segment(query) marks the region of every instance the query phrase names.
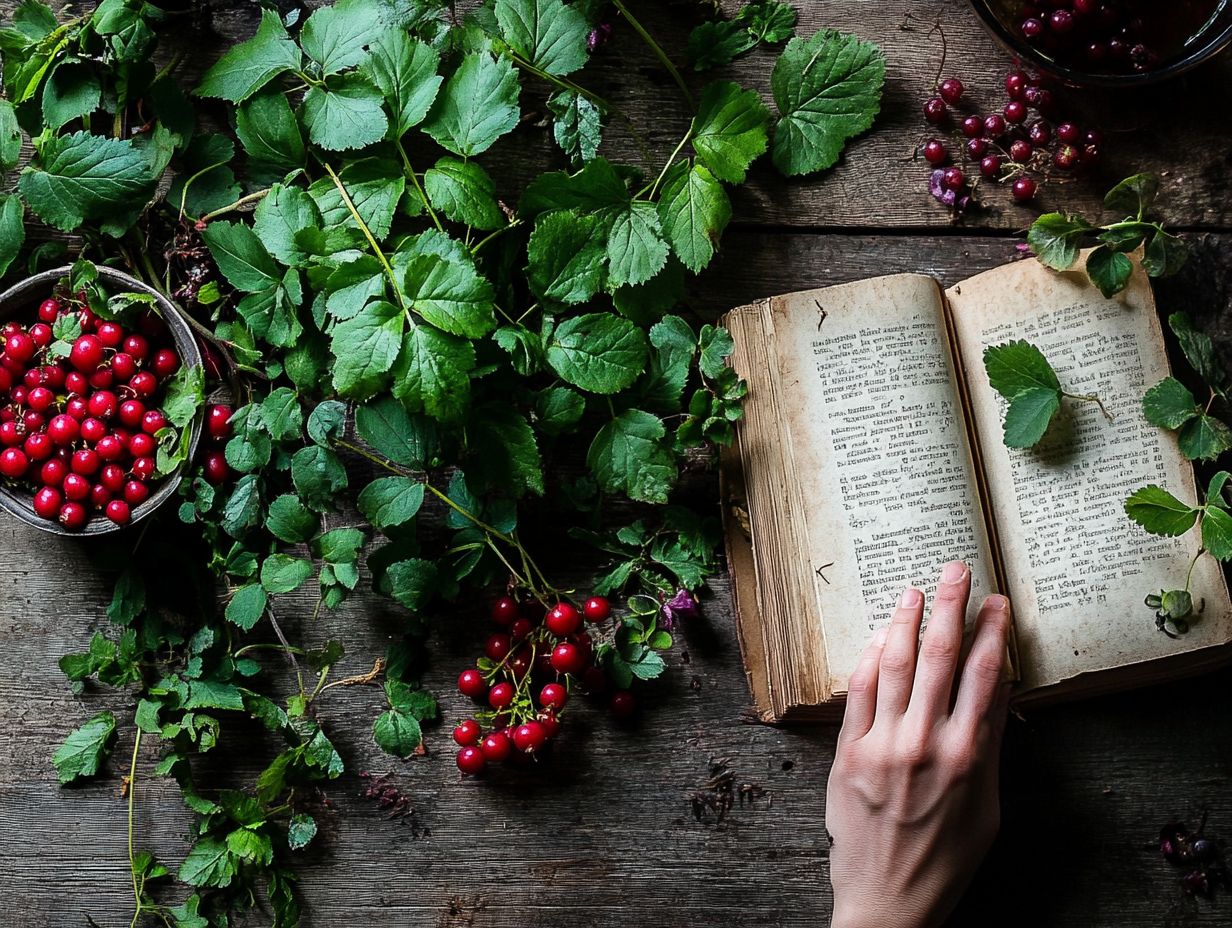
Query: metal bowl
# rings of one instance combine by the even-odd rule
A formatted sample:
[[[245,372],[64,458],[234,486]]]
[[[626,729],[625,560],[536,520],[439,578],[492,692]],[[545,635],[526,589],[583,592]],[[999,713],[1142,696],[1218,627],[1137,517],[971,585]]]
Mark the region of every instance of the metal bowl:
[[[1027,42],[997,14],[997,9],[1004,7],[1004,0],[970,0],[972,6],[988,31],[1016,57],[1032,68],[1070,85],[1111,88],[1137,88],[1157,83],[1185,72],[1209,60],[1232,44],[1232,2],[1226,2],[1214,17],[1213,21],[1192,45],[1181,54],[1151,70],[1138,73],[1121,74],[1093,71],[1060,63]]]
[[[109,292],[137,292],[153,296],[155,309],[167,324],[183,366],[202,367],[202,357],[194,334],[178,308],[154,289],[128,274],[100,265],[97,273]],[[55,521],[43,519],[33,512],[31,494],[0,486],[0,508],[27,524],[42,531],[63,536],[95,536],[120,531],[129,526],[117,525],[102,515],[94,514],[80,531],[69,531]],[[41,272],[24,280],[0,294],[0,320],[16,317],[34,318],[38,304],[48,297],[57,282],[71,273],[70,265]],[[182,467],[165,478],[147,500],[132,510],[130,525],[148,516],[175,494],[182,475]],[[201,414],[190,423],[188,461],[194,456],[201,432]]]

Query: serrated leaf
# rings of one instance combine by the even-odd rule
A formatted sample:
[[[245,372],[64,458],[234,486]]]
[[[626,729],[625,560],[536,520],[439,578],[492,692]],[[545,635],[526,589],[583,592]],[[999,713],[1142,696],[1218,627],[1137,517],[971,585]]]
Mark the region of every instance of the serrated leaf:
[[[374,480],[366,486],[357,499],[357,505],[360,511],[376,529],[382,530],[407,524],[418,512],[424,499],[424,486],[422,482],[406,477],[392,476]]]
[[[475,365],[475,352],[470,341],[440,331],[428,325],[415,325],[405,333],[401,351],[394,365],[393,392],[412,413],[422,411],[441,421],[457,420],[463,416],[470,402],[470,373]]]
[[[562,0],[496,0],[494,11],[504,39],[519,56],[546,73],[560,76],[569,74],[583,66],[587,59],[587,39],[590,29],[586,16],[574,6],[565,4]]]
[[[1133,271],[1133,264],[1128,256],[1102,245],[1089,252],[1085,266],[1089,277],[1106,299],[1123,290],[1128,284]]]
[[[1160,427],[1175,430],[1202,412],[1193,395],[1180,381],[1173,377],[1167,377],[1149,389],[1143,396],[1142,405],[1145,418],[1152,424]]]
[[[278,553],[266,558],[261,567],[261,584],[268,593],[276,595],[288,593],[294,590],[313,574],[313,565],[311,561]]]
[[[759,41],[771,44],[785,41],[794,34],[797,17],[796,11],[790,4],[776,0],[757,0],[742,7],[738,15],[738,20],[744,24],[752,36]]]
[[[322,224],[322,219],[314,201],[304,189],[274,184],[254,210],[253,233],[271,255],[283,264],[298,267],[307,263],[308,256],[295,244],[295,236],[303,230],[318,227]]]
[[[291,465],[292,480],[296,491],[303,497],[306,503],[320,509],[331,508],[337,494],[348,485],[347,475],[336,454],[328,448],[313,445],[298,449],[292,458]]]
[[[1188,259],[1188,247],[1185,242],[1159,228],[1151,237],[1142,256],[1142,266],[1149,276],[1158,278],[1171,276],[1178,272]]]
[[[703,89],[692,125],[692,143],[699,160],[720,180],[736,184],[743,183],[749,165],[767,149],[770,112],[756,91],[743,89],[738,84],[727,82],[714,82]]]
[[[1232,430],[1222,421],[1204,413],[1198,415],[1184,424],[1178,434],[1178,446],[1184,456],[1190,460],[1211,460],[1232,447]]]
[[[1202,546],[1219,561],[1232,560],[1232,515],[1225,510],[1217,507],[1211,507],[1204,510],[1201,525]]]
[[[254,95],[240,104],[236,111],[236,135],[249,158],[262,167],[283,174],[304,166],[305,150],[301,131],[285,94],[277,90]]]
[[[21,153],[23,134],[17,119],[15,110],[12,101],[0,99],[0,171],[10,171],[19,163]]]
[[[662,441],[667,431],[659,418],[641,410],[631,409],[620,414],[598,432],[588,451],[587,462],[599,483],[608,491],[624,493],[634,500],[665,504],[677,475],[674,457]]]
[[[644,334],[632,322],[606,313],[593,313],[568,319],[557,328],[547,349],[548,363],[563,380],[586,391],[601,394],[613,394],[629,387],[645,368],[647,360],[647,346]]]
[[[1187,315],[1181,311],[1169,316],[1169,325],[1176,337],[1188,362],[1209,386],[1222,396],[1226,387],[1226,376],[1215,355],[1213,342],[1209,336],[1202,332],[1193,328]]]
[[[442,158],[424,174],[424,188],[433,207],[451,220],[483,230],[494,230],[504,224],[504,217],[495,198],[495,183],[484,168],[476,162],[463,161],[447,156]]]
[[[593,213],[625,208],[631,200],[628,187],[613,165],[604,158],[596,157],[576,173],[548,172],[540,175],[528,184],[519,203],[519,214],[526,218],[532,218],[542,213],[557,210],[574,210],[581,213]]]
[[[1041,215],[1032,223],[1027,236],[1028,245],[1042,264],[1055,270],[1066,270],[1075,263],[1084,236],[1093,230],[1092,226],[1079,216],[1072,216],[1054,212]]]
[[[383,95],[365,76],[355,72],[329,77],[324,87],[314,86],[306,92],[301,108],[301,116],[312,142],[329,151],[345,151],[365,147],[382,139],[388,130],[389,122],[382,106]]]
[[[535,417],[534,422],[539,431],[549,435],[565,433],[578,423],[585,411],[585,400],[579,393],[567,387],[557,386],[544,389],[537,395],[534,409]]]
[[[206,73],[196,91],[201,96],[222,98],[239,104],[280,74],[299,69],[301,62],[299,49],[289,37],[277,12],[267,9],[262,11],[262,17],[256,33],[251,39],[231,47]]]
[[[476,492],[518,498],[529,492],[541,495],[544,491],[542,464],[534,434],[525,418],[508,404],[495,403],[475,409],[467,425],[470,455],[466,467],[467,480]]]
[[[539,217],[528,242],[527,251],[528,258],[527,279],[532,292],[540,299],[566,304],[577,304],[592,298],[601,288],[607,235],[607,227],[601,217],[568,211],[555,211]]]
[[[249,583],[237,589],[226,607],[225,614],[226,619],[246,631],[254,627],[264,613],[268,602],[267,592],[259,583]]]
[[[388,235],[399,199],[404,195],[405,179],[395,161],[380,158],[365,158],[346,163],[338,173],[340,181],[360,217],[379,240]],[[359,229],[354,219],[336,186],[329,177],[325,177],[313,182],[308,191],[318,206],[325,229],[336,225]]]
[[[75,119],[87,117],[99,108],[101,100],[101,86],[97,77],[89,66],[81,63],[65,62],[56,67],[44,85],[41,103],[44,126],[55,131]]]
[[[437,582],[438,570],[434,562],[417,558],[411,558],[391,564],[385,571],[385,576],[390,586],[390,595],[401,604],[413,612],[417,612],[425,605],[435,592]]]
[[[1192,528],[1200,511],[1185,504],[1157,485],[1147,485],[1131,494],[1125,503],[1125,510],[1130,519],[1152,534],[1168,536],[1179,536]]]
[[[1029,389],[1041,388],[1060,393],[1059,380],[1048,361],[1037,347],[1023,340],[986,347],[983,356],[985,368],[991,387],[1008,400]]]
[[[465,55],[446,81],[423,125],[423,130],[445,149],[458,156],[469,157],[482,153],[517,125],[520,112],[518,104],[519,85],[513,65],[504,58],[496,59],[486,52],[473,52]]]
[[[0,277],[4,274],[18,255],[25,241],[24,207],[16,194],[0,194]]]
[[[719,20],[703,22],[691,31],[686,43],[686,56],[695,71],[703,71],[729,64],[737,57],[755,46],[756,40],[742,24],[734,21]]]
[[[178,879],[192,886],[224,887],[229,886],[237,871],[237,865],[225,843],[213,837],[204,837],[197,841],[190,850],[178,872]]]
[[[167,200],[173,208],[190,216],[201,216],[213,210],[221,209],[239,198],[241,191],[231,167],[235,160],[235,146],[229,137],[215,133],[193,136],[182,156],[182,165],[167,194]]]
[[[435,424],[425,416],[412,416],[393,396],[385,396],[357,408],[355,415],[356,431],[363,440],[395,463],[416,470],[423,470],[432,462],[436,453],[437,439]]]
[[[410,757],[422,742],[422,732],[418,721],[413,717],[396,709],[391,709],[384,712],[376,719],[373,729],[373,738],[377,745],[385,752],[400,758]]]
[[[62,785],[95,775],[108,753],[115,731],[116,724],[114,715],[108,711],[97,715],[70,733],[53,757],[53,764],[57,772],[59,781]]]
[[[372,45],[370,55],[363,67],[364,72],[383,95],[393,117],[392,126],[394,137],[399,138],[425,118],[439,91],[443,78],[436,73],[439,66],[439,53],[431,47],[412,38],[402,29],[391,29],[379,40]]]
[[[662,228],[656,207],[650,202],[638,201],[631,203],[628,209],[618,213],[612,223],[606,246],[608,265],[608,289],[624,286],[637,286],[651,280],[666,265],[669,249],[662,236]]]
[[[1104,202],[1106,207],[1124,216],[1135,216],[1141,218],[1153,203],[1157,194],[1159,182],[1155,175],[1148,173],[1140,173],[1124,179],[1115,186],[1105,195]]]
[[[1004,444],[1011,448],[1025,448],[1033,446],[1043,437],[1054,415],[1060,407],[1060,393],[1056,390],[1044,387],[1033,387],[1016,394],[1010,401],[1005,413],[1004,430]]]
[[[50,225],[62,231],[73,231],[87,219],[106,220],[117,214],[130,214],[135,204],[142,204],[152,196],[156,179],[149,160],[130,140],[118,140],[81,131],[68,135],[52,136],[44,142],[36,158],[24,168],[18,181],[19,192],[32,211]]]
[[[295,813],[289,821],[287,835],[288,845],[291,850],[300,850],[306,847],[317,834],[317,823],[313,817],[305,813]]]
[[[367,304],[354,318],[340,322],[334,327],[331,343],[331,350],[334,356],[333,379],[335,387],[342,396],[362,399],[375,394],[390,371],[400,351],[404,319],[402,311],[391,303],[377,301]]]
[[[678,316],[667,316],[649,330],[649,339],[655,350],[652,354],[649,369],[639,385],[641,403],[652,409],[668,412],[675,412],[679,410],[681,396],[695,357],[697,346],[696,337],[687,323]]]
[[[307,434],[314,443],[328,447],[333,440],[342,436],[345,431],[347,414],[346,404],[336,400],[325,400],[316,406],[309,416],[307,424]]]
[[[724,189],[707,168],[699,164],[690,165],[686,162],[679,162],[668,174],[663,186],[658,208],[664,233],[675,254],[686,267],[698,274],[710,262],[717,248],[719,239],[731,217],[731,204]]]
[[[321,73],[325,75],[334,74],[363,62],[367,58],[366,48],[377,41],[386,31],[394,32],[384,20],[381,6],[373,0],[341,0],[337,4],[315,10],[304,22],[299,38],[304,53],[319,65]]]
[[[879,111],[885,72],[884,56],[875,44],[830,30],[822,30],[809,39],[795,38],[789,42],[775,65],[771,77],[772,93],[781,115],[775,129],[772,154],[775,165],[786,175],[791,176],[823,170],[837,162],[846,140],[868,129]]]
[[[298,544],[306,541],[315,534],[319,525],[318,517],[311,509],[306,508],[296,494],[283,494],[271,502],[264,526],[277,538],[289,544]]]
[[[482,337],[496,327],[492,287],[488,280],[480,275],[469,260],[428,254],[416,256],[407,262],[405,274],[405,297],[410,308],[433,326],[451,334],[471,338]]]
[[[255,293],[267,290],[280,282],[281,273],[261,241],[250,227],[239,223],[218,221],[210,223],[202,233],[202,237],[208,247],[219,269],[233,287],[244,292]]]
[[[548,99],[547,106],[553,117],[553,137],[558,145],[575,166],[592,160],[596,155],[602,140],[602,112],[596,104],[577,92],[564,90]]]

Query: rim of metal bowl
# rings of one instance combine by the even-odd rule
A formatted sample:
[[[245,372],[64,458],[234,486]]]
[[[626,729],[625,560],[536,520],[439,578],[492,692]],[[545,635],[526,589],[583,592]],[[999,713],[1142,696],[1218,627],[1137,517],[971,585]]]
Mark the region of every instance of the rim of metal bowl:
[[[992,11],[987,0],[969,0],[971,5],[985,27],[1015,56],[1068,84],[1115,89],[1139,88],[1167,80],[1199,66],[1225,50],[1232,44],[1232,17],[1199,48],[1157,69],[1148,72],[1131,74],[1105,74],[1088,72],[1060,64],[1040,54],[1008,29]]]
[[[194,334],[178,309],[160,293],[141,281],[123,272],[104,266],[98,266],[99,277],[119,290],[143,293],[153,297],[157,310],[168,326],[182,363],[191,367],[202,367],[202,358]],[[119,526],[102,516],[94,516],[80,531],[69,531],[56,522],[40,518],[32,510],[31,495],[0,486],[0,508],[26,524],[49,533],[69,537],[97,536],[122,531],[129,526]],[[34,307],[49,295],[53,286],[62,278],[69,275],[72,269],[67,265],[38,273],[17,283],[0,294],[0,319],[5,319]],[[182,477],[182,466],[164,479],[155,494],[132,510],[131,526],[154,512],[175,493]],[[200,437],[201,417],[199,413],[190,424],[188,461],[193,458]]]

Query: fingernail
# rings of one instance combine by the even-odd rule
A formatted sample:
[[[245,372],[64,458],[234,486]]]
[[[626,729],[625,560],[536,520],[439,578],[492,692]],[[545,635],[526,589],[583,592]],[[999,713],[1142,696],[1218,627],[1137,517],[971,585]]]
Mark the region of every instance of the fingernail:
[[[999,594],[992,594],[987,597],[986,602],[987,607],[995,611],[1006,611],[1009,604],[1007,598]]]
[[[913,608],[922,604],[923,594],[918,589],[912,588],[907,588],[900,597],[899,604],[899,608]]]
[[[876,647],[884,647],[887,640],[889,631],[888,627],[882,627],[876,632],[872,644]]]
[[[942,581],[948,583],[957,583],[964,579],[967,573],[967,567],[962,561],[954,561],[945,565],[942,575]]]

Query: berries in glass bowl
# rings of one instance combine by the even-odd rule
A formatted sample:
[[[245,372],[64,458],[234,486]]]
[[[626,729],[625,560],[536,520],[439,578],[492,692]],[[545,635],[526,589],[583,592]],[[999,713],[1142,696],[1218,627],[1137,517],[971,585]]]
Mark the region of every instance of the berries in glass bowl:
[[[0,295],[0,507],[28,524],[52,533],[92,535],[115,531],[149,514],[176,490],[183,461],[192,457],[200,432],[199,402],[202,361],[193,333],[175,306],[138,280],[111,268],[99,267],[87,290],[68,286],[73,269],[66,267],[37,274]]]

